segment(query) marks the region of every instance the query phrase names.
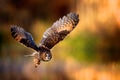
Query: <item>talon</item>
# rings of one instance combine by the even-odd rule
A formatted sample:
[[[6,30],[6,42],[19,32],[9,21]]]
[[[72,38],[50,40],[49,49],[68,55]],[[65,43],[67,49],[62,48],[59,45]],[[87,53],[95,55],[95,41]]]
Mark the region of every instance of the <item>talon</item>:
[[[34,60],[35,68],[39,67],[37,66],[40,65],[40,60],[36,58]]]

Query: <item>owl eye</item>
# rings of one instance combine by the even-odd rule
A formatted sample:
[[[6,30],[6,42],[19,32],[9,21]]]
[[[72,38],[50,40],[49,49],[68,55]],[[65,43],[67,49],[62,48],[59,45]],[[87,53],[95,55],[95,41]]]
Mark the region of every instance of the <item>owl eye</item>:
[[[53,56],[49,53],[42,53],[41,55],[41,59],[44,61],[50,61],[52,57]]]

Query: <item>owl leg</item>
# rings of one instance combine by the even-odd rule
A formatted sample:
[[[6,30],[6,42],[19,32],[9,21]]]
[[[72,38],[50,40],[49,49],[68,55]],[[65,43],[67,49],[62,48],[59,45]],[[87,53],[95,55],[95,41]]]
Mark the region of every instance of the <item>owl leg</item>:
[[[37,68],[40,64],[40,60],[41,59],[35,58],[34,59],[35,68]]]
[[[39,54],[38,52],[35,52],[29,55],[25,55],[25,57],[34,57],[33,62],[34,60],[35,68],[39,67],[37,66],[40,65],[40,61]]]

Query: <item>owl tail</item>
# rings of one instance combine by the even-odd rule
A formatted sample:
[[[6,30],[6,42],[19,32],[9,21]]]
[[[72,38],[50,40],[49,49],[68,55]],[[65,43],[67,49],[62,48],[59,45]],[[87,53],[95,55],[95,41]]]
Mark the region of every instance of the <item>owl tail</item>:
[[[24,55],[24,57],[36,57],[34,56],[38,53],[36,52],[33,53],[28,55]]]
[[[36,55],[30,54],[28,55],[24,55],[24,57],[34,57]]]
[[[34,55],[32,54],[28,55],[24,55],[24,57],[34,57]]]

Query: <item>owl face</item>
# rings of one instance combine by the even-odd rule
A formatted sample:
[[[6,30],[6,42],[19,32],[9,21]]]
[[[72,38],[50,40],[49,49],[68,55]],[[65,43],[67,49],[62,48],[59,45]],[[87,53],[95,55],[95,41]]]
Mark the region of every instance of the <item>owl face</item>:
[[[51,52],[49,51],[44,51],[46,52],[41,52],[40,55],[42,61],[50,61],[52,57]]]
[[[32,55],[37,59],[41,61],[50,61],[52,57],[52,55],[50,51],[47,51],[43,52],[37,52],[36,54]]]
[[[46,62],[51,60],[52,56],[51,52],[49,51],[51,50],[44,50],[36,52],[31,55],[32,56],[34,57],[34,62],[36,68],[40,63],[42,61],[46,61]]]

